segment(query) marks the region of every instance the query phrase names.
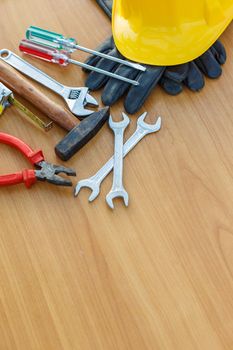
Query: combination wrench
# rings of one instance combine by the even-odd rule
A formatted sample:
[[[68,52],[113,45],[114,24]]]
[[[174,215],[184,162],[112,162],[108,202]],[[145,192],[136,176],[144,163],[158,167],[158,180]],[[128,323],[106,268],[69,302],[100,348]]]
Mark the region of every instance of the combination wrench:
[[[96,174],[91,177],[87,179],[80,180],[77,184],[75,188],[74,196],[77,196],[80,191],[83,187],[89,188],[92,192],[89,198],[89,203],[96,199],[100,192],[100,187],[102,182],[105,178],[111,171],[113,167],[114,163],[114,159],[112,156],[105,164]],[[124,145],[123,150],[123,156],[125,157],[136,145],[138,143],[148,134],[156,132],[161,129],[161,117],[158,118],[155,124],[147,124],[144,120],[148,112],[145,112],[138,118],[137,123],[137,128],[133,135],[128,139]]]
[[[113,178],[113,182],[112,187],[110,191],[106,197],[106,201],[110,208],[114,209],[113,199],[119,197],[123,198],[126,207],[128,204],[129,197],[123,185],[123,152],[124,132],[128,125],[129,125],[130,121],[129,117],[124,113],[122,112],[123,120],[119,122],[113,122],[111,115],[109,121],[109,127],[113,130],[114,134],[115,141],[114,150],[114,155]]]

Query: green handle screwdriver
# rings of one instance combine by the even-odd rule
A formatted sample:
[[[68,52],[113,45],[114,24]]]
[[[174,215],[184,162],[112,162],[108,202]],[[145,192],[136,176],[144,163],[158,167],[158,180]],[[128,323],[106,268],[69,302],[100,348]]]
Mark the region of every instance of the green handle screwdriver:
[[[60,50],[68,50],[72,52],[77,49],[85,52],[105,58],[130,67],[141,71],[145,71],[146,67],[142,66],[142,65],[125,60],[120,59],[85,47],[78,45],[76,39],[72,38],[68,38],[60,34],[50,31],[34,26],[30,26],[26,31],[26,38],[31,41],[36,42],[34,43],[45,45]]]

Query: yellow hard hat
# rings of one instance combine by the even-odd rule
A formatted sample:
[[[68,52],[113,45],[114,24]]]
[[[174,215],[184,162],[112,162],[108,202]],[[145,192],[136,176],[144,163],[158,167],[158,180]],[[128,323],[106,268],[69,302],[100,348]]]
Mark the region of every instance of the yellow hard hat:
[[[113,14],[112,18],[113,34],[116,46],[123,56],[134,61],[147,64],[164,66],[180,64],[191,61],[202,54],[215,42],[231,21],[233,16],[233,0],[126,0],[114,0],[113,5]]]

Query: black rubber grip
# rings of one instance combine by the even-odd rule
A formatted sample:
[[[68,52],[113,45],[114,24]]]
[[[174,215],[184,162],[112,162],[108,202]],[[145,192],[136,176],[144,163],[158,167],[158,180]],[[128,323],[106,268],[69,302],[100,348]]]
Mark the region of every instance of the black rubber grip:
[[[93,113],[88,117],[84,119],[67,134],[55,147],[55,152],[59,158],[65,161],[69,160],[71,157],[94,137],[102,127],[109,117],[110,113],[110,107],[106,107],[98,111]]]

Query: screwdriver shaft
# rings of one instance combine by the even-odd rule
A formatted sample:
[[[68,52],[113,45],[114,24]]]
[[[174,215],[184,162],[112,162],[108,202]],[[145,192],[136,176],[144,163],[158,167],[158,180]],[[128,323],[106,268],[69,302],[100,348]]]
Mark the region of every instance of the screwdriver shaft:
[[[84,68],[90,70],[109,76],[109,77],[117,79],[131,84],[137,86],[139,85],[139,82],[135,80],[132,80],[128,78],[122,76],[105,70],[89,65],[75,60],[69,59],[68,58],[68,62],[79,66]]]
[[[142,66],[142,65],[125,60],[115,57],[90,49],[87,48],[79,45],[75,45],[75,48],[85,52],[111,60],[116,62],[130,67],[141,71],[145,71],[146,69],[146,67]]]

